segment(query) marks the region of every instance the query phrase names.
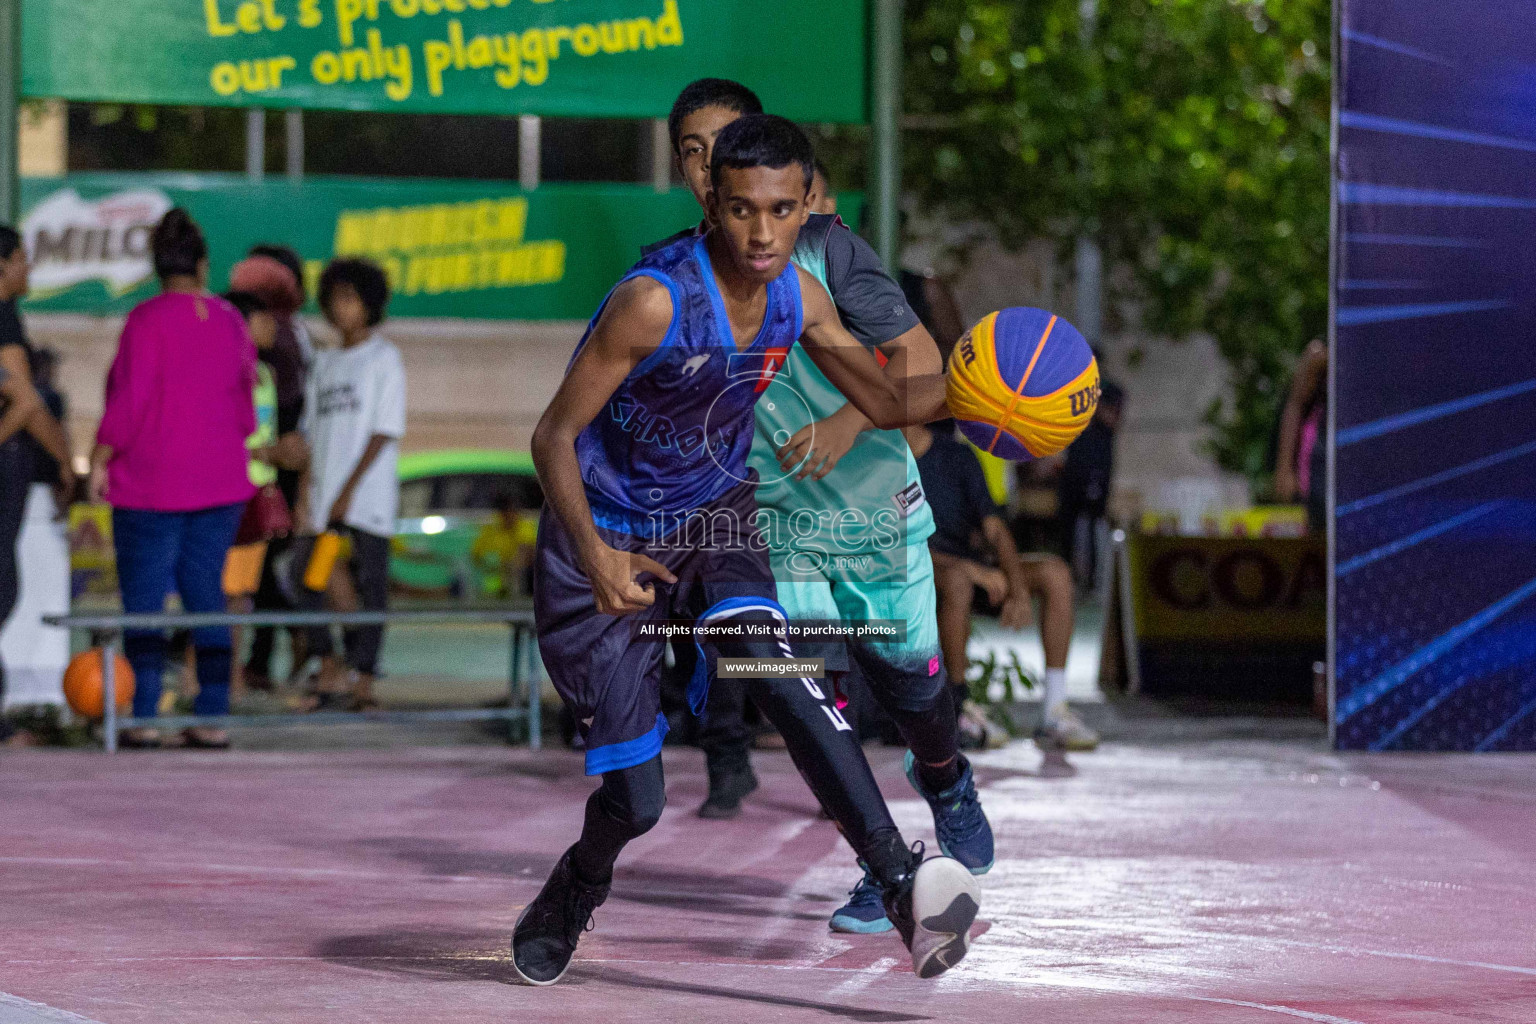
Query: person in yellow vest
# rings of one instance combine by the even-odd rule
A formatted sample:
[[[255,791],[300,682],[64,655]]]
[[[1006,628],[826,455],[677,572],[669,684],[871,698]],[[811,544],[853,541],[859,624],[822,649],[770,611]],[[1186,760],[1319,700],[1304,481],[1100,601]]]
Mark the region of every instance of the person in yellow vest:
[[[513,598],[526,596],[531,593],[530,574],[535,525],[527,520],[520,501],[511,493],[501,496],[495,516],[478,531],[470,552],[474,567],[489,576],[482,586],[484,596],[498,598]]]
[[[271,499],[269,489],[276,485],[279,460],[277,424],[278,391],[273,370],[266,362],[257,360],[253,397],[257,426],[247,439],[249,480],[258,488],[258,494],[251,499],[251,505]],[[258,527],[253,537],[249,520],[253,510],[249,507],[237,541],[229,550],[226,560],[223,583],[231,612],[249,612],[253,604],[252,598],[258,587],[269,538]],[[258,353],[270,350],[276,342],[277,322],[264,300],[252,292],[230,291],[223,296],[242,316]],[[232,696],[238,700],[244,693],[243,664],[237,656],[231,666]],[[233,648],[240,650],[241,628],[235,627]]]

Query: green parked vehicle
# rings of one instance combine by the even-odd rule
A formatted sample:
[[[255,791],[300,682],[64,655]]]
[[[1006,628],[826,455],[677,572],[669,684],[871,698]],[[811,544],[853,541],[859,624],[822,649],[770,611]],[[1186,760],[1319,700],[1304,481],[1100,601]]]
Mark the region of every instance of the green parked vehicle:
[[[529,552],[534,542],[543,495],[529,453],[516,451],[464,449],[404,454],[399,459],[400,511],[392,549],[390,576],[392,585],[401,591],[426,596],[450,595],[472,600],[526,597],[526,583],[520,570],[499,569],[494,552],[516,547]],[[519,510],[514,527],[508,530],[497,511],[510,504]]]

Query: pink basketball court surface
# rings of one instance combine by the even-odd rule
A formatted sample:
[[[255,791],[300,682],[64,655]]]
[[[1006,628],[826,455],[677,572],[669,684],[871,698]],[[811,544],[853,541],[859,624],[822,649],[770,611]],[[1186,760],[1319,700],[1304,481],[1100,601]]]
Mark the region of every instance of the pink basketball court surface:
[[[824,923],[857,876],[849,852],[781,753],[756,757],[763,784],[734,823],[709,823],[692,816],[705,788],[697,751],[667,750],[671,805],[659,827],[631,847],[566,980],[547,990],[515,985],[506,947],[514,919],[576,832],[590,782],[570,752],[478,747],[231,754],[0,752],[0,1021],[126,1024],[269,1022],[447,1023],[477,1021],[925,1021],[1154,1024],[1299,1020],[1345,1023],[1536,1020],[1536,760],[1511,757],[1333,757],[1314,744],[1253,741],[1111,744],[1096,753],[1048,763],[1026,744],[974,759],[999,842],[970,959],[936,983],[917,980],[896,937],[831,935]],[[897,752],[872,747],[870,754],[908,838],[932,838],[930,816],[902,779]]]

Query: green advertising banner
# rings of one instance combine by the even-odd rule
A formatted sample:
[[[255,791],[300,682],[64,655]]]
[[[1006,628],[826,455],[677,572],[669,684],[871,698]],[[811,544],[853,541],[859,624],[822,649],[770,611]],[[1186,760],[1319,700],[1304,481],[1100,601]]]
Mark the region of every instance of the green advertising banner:
[[[27,96],[155,104],[270,106],[466,114],[641,117],[664,116],[681,86],[706,74],[739,79],[758,90],[770,110],[800,121],[861,122],[866,119],[866,0],[22,0],[23,91]]]
[[[364,255],[382,264],[393,286],[392,316],[510,319],[588,319],[608,290],[639,257],[640,248],[695,223],[700,215],[691,194],[682,188],[660,195],[647,186],[615,184],[550,184],[525,194],[514,183],[416,179],[311,178],[296,186],[280,178],[258,183],[237,175],[95,173],[23,180],[22,232],[33,262],[29,312],[121,313],[155,292],[147,241],[154,225],[172,205],[186,207],[209,238],[212,288],[225,288],[230,267],[258,242],[292,245],[305,259],[310,295],[325,261],[336,255]],[[861,196],[842,195],[844,216],[855,224]]]

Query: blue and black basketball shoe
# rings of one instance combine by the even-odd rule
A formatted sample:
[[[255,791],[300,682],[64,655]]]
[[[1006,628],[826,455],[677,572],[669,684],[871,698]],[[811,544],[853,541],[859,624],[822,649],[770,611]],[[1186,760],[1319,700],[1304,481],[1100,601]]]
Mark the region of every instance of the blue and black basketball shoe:
[[[958,781],[942,792],[932,793],[923,785],[918,775],[914,755],[908,750],[905,759],[905,772],[911,786],[929,805],[933,814],[936,834],[941,853],[962,863],[974,875],[986,874],[993,865],[995,855],[993,834],[979,800],[970,763],[963,755],[959,755],[962,771]]]
[[[832,931],[843,933],[872,934],[891,930],[894,926],[887,916],[885,908],[882,887],[866,864],[862,860],[858,863],[865,873],[851,892],[849,900],[832,915],[828,925]]]

